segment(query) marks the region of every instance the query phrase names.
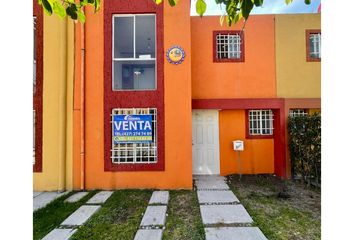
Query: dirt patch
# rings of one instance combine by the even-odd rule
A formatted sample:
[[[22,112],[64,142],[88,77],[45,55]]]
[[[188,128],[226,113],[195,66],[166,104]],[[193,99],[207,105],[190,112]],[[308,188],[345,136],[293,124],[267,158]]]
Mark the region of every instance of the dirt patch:
[[[320,239],[321,205],[321,193],[320,189],[305,185],[304,183],[288,180],[282,180],[272,175],[243,175],[240,182],[238,175],[229,175],[227,179],[229,186],[235,193],[242,203],[250,213],[255,222],[256,226],[260,227],[268,239],[299,239],[307,240]]]

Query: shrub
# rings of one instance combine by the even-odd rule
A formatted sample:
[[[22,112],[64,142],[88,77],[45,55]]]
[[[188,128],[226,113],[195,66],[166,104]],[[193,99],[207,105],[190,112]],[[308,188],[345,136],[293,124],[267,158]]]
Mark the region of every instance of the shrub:
[[[321,180],[321,115],[317,113],[313,115],[299,116],[289,117],[288,126],[289,137],[288,143],[292,168],[292,177],[299,177],[303,179],[310,184],[314,179],[318,185]]]

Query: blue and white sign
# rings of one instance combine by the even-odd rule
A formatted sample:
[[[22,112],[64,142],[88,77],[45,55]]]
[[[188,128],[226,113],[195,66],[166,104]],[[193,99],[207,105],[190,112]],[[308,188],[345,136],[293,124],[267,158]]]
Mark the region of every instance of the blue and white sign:
[[[113,140],[115,144],[120,143],[145,143],[152,142],[152,115],[113,115]]]

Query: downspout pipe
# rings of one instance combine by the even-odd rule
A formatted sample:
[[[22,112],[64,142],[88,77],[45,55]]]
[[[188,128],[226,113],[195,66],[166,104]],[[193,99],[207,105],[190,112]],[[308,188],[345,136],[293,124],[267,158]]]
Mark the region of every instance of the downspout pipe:
[[[62,67],[60,74],[61,75],[59,89],[59,98],[58,105],[60,119],[59,124],[58,134],[59,140],[59,147],[58,166],[59,164],[58,173],[58,191],[62,191],[66,190],[66,136],[67,138],[66,131],[66,122],[67,90],[67,73],[68,67],[67,69],[68,46],[67,41],[68,33],[67,35],[68,27],[68,22],[66,18],[63,23],[62,36],[62,40],[60,45],[60,49],[61,59],[60,64]]]
[[[85,170],[86,166],[85,161],[85,70],[86,60],[85,56],[86,34],[86,24],[81,24],[81,34],[80,32],[81,38],[81,44],[80,42],[81,49],[81,70],[80,89],[81,93],[80,106],[81,111],[80,112],[80,159],[81,167],[80,165],[81,172],[80,177],[81,175],[80,184],[80,189],[83,190],[85,189]],[[86,11],[84,6],[83,11],[86,15]]]

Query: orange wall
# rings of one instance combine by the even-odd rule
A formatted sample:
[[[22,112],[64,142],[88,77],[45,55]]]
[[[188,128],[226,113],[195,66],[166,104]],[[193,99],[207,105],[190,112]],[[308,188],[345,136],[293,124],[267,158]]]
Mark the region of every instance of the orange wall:
[[[182,1],[174,8],[169,7],[168,2],[164,0],[164,48],[165,52],[171,45],[177,44],[183,47],[187,56],[184,62],[177,66],[170,64],[164,59],[165,103],[165,171],[127,172],[104,172],[104,138],[103,105],[104,101],[103,74],[104,41],[103,28],[103,9],[94,15],[89,8],[86,24],[86,66],[95,66],[86,68],[86,145],[86,171],[86,189],[92,189],[99,188],[106,189],[129,188],[181,188],[192,189],[191,115],[191,76],[190,31],[189,1]],[[184,77],[182,82],[180,76]]]
[[[226,23],[220,27],[219,16],[207,17],[191,17],[192,56],[193,60],[192,65],[192,99],[238,98],[269,97],[276,97],[275,62],[274,15],[256,15],[249,18],[244,31],[245,41],[245,62],[223,63],[213,63],[213,40],[212,38],[214,30],[234,30],[242,28],[242,23],[238,23],[236,26],[228,27]]]
[[[221,110],[219,113],[219,128],[220,150],[220,173],[222,176],[234,173],[253,174],[264,173],[274,173],[274,139],[245,139],[246,124],[245,121],[245,110]],[[238,161],[237,154],[233,149],[232,142],[234,140],[244,140],[244,151],[240,153],[241,164],[240,165],[236,162]]]

